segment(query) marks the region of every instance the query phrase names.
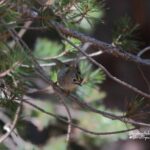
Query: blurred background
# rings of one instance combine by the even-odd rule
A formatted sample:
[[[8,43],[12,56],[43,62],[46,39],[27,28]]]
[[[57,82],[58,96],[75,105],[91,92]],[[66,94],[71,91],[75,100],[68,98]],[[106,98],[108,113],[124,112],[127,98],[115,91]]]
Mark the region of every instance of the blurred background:
[[[108,43],[112,43],[127,50],[129,52],[136,54],[142,49],[150,45],[150,0],[106,0],[102,3],[99,3],[98,10],[99,8],[99,19],[96,20],[92,29],[85,23],[81,24],[80,30],[100,40]],[[17,127],[17,137],[14,131],[8,139],[4,141],[4,144],[0,144],[0,150],[10,149],[13,150],[17,149],[22,150],[66,150],[66,143],[67,125],[62,122],[43,113],[35,109],[28,105],[25,105],[23,109],[23,113]],[[106,77],[104,73],[88,62],[83,61],[80,65],[83,75],[94,81],[78,89],[75,94],[76,94],[83,100],[96,107],[97,109],[110,111],[116,114],[128,113],[130,104],[136,100],[141,99],[139,96],[130,90],[118,84]],[[124,133],[111,135],[97,136],[87,134],[73,127],[71,135],[71,140],[69,148],[71,150],[150,150],[150,139],[147,140],[143,139],[130,139],[129,133]],[[141,90],[150,93],[150,66],[139,65],[107,54],[101,54],[100,56],[96,56],[95,59],[102,64],[114,75],[120,79],[127,82]],[[41,58],[41,57],[54,56],[58,54],[62,48],[61,40],[57,32],[52,30],[27,30],[23,37],[23,39],[32,50],[35,56]],[[116,131],[131,128],[132,126],[116,120],[111,120],[93,113],[81,109],[68,101],[69,107],[72,114],[73,121],[79,125],[88,129],[101,132]],[[35,104],[48,111],[67,118],[67,114],[63,106],[59,102],[56,96],[45,91],[40,91],[48,85],[41,79],[31,76],[33,77],[24,77],[25,79],[32,82],[32,88],[28,85],[26,88],[27,94],[25,97],[31,100]],[[149,111],[150,103],[143,103],[136,111],[137,114],[144,111]],[[137,118],[133,116],[133,118],[143,122],[149,123],[149,116],[145,115]],[[55,82],[56,79],[55,68],[51,67],[51,75]],[[150,59],[150,51],[148,51],[141,56],[146,59]],[[38,21],[33,21],[31,27],[38,25]],[[89,52],[95,52],[96,49],[89,48]],[[125,38],[120,40],[118,37],[122,37],[126,34]],[[123,41],[126,37],[130,37],[128,41]],[[39,90],[38,92],[34,92],[33,87]],[[128,31],[132,32],[132,36],[128,35]],[[69,58],[73,54],[65,57],[64,59]],[[133,32],[130,29],[134,27]],[[0,125],[3,125],[2,120]],[[85,70],[82,68],[88,68]],[[12,142],[12,136],[14,140]]]

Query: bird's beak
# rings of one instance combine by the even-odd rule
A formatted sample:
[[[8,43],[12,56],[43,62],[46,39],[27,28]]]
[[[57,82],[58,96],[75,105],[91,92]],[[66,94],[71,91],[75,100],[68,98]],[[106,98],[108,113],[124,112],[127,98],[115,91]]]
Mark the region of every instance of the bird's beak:
[[[77,82],[74,83],[81,86],[81,82],[77,81]]]
[[[79,79],[81,80],[75,82],[75,84],[79,85],[80,87],[82,84],[83,79]]]

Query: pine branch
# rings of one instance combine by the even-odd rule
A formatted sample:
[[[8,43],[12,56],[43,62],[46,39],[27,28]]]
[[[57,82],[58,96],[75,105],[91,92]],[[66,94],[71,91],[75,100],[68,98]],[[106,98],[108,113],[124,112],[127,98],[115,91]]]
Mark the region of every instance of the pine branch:
[[[60,30],[60,32],[66,36],[70,36],[78,39],[82,41],[83,42],[87,42],[91,43],[91,44],[105,53],[107,53],[116,57],[119,57],[128,61],[129,61],[140,64],[145,65],[150,65],[150,61],[145,60],[137,56],[127,52],[123,50],[113,46],[110,44],[97,40],[96,39],[89,36],[87,36],[81,33],[74,30],[72,30],[63,26],[62,24],[56,22],[52,22],[49,24],[51,24],[59,30]]]
[[[69,40],[64,36],[63,37],[62,31],[59,27],[54,24],[52,24],[53,26],[58,32],[64,40],[65,40],[71,45],[78,50],[85,56],[93,63],[104,71],[108,77],[121,85],[135,92],[136,93],[142,95],[140,96],[144,96],[144,97],[149,99],[150,101],[150,94],[148,94],[131,85],[119,79],[111,74],[103,65],[99,63],[95,60],[89,56],[88,55],[86,52],[82,51],[82,49],[81,49],[74,44],[74,43]]]

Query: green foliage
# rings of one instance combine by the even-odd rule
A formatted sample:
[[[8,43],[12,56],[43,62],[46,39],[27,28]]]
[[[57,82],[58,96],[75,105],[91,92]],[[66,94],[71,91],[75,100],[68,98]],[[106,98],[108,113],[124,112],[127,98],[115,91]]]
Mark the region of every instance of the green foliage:
[[[105,79],[105,75],[103,71],[102,70],[98,68],[99,69],[94,69],[92,68],[92,64],[85,60],[86,61],[81,61],[80,66],[80,70],[82,70],[82,73],[85,78],[86,78],[87,82],[90,82],[94,84],[98,84],[102,83]]]
[[[9,47],[8,47],[2,43],[0,41],[0,72],[6,71],[8,69],[12,68],[13,66],[14,65],[18,63],[18,64],[22,62],[23,62],[24,59],[25,61],[25,57],[24,53],[20,52],[21,51],[17,49],[19,48],[13,49],[9,49]]]
[[[51,139],[51,144],[44,147],[44,150],[66,150],[66,144],[67,146],[66,142],[66,138],[64,137],[58,137],[60,138],[55,138]]]
[[[77,94],[83,99],[88,99],[88,101],[92,101],[97,100],[105,96],[106,95],[102,92],[99,92],[99,88],[96,86],[100,84],[105,80],[105,76],[104,72],[100,69],[93,69],[91,64],[87,61],[81,61],[80,65],[80,69],[83,77],[85,81],[85,82],[82,86],[78,88]]]
[[[70,26],[83,29],[87,31],[89,31],[93,28],[90,27],[92,26],[96,23],[97,19],[98,19],[102,18],[104,9],[104,3],[100,1],[98,6],[98,2],[95,0],[94,1],[92,0],[75,1],[71,0],[72,1],[64,0],[55,0],[50,9],[43,10],[41,13],[42,18],[44,25],[50,26],[49,25],[48,21],[55,21],[60,22],[67,25],[68,26]]]
[[[69,12],[66,17],[66,19],[70,21],[71,24],[72,22],[74,26],[75,24],[80,27],[87,30],[90,30],[92,25],[94,24],[97,18],[101,18],[103,14],[103,12],[101,8],[98,8],[102,5],[99,5],[99,7],[96,6],[98,6],[96,2],[95,4],[95,1],[87,0],[83,0],[82,2],[76,3],[73,7],[70,14],[70,12]]]
[[[11,4],[10,4],[6,2],[6,3],[1,4],[0,7],[0,17],[1,19],[0,20],[2,20],[9,24],[15,22],[19,19],[20,15],[19,11],[18,13],[17,10],[10,8],[12,7]]]
[[[38,39],[35,47],[34,54],[35,56],[40,58],[51,57],[58,55],[58,54],[62,49],[62,45],[60,43],[56,42],[52,42],[47,39]]]
[[[40,15],[42,19],[41,18],[42,26],[47,26],[51,27],[49,23],[49,21],[53,21],[62,22],[62,20],[58,17],[60,16],[55,15],[55,11],[54,13],[52,9],[44,9],[46,10],[42,10],[39,15]]]
[[[77,50],[71,45],[64,41],[65,46],[66,50],[72,52],[76,52],[77,54]],[[81,41],[75,38],[67,38],[73,43],[75,44],[73,45],[80,46],[81,45]]]
[[[10,39],[10,34],[7,29],[13,26],[12,25],[12,24],[17,22],[19,20],[20,14],[18,11],[13,8],[12,7],[10,3],[8,2],[1,2],[0,7],[0,41],[4,41],[6,41],[9,37]],[[1,49],[2,43],[0,42],[0,51]]]
[[[9,150],[5,145],[1,143],[0,145],[0,149],[3,150]]]
[[[123,50],[125,50],[133,52],[136,50],[138,50],[139,42],[140,41],[137,41],[136,37],[136,33],[139,26],[137,24],[135,25],[131,20],[131,18],[130,18],[126,16],[125,16],[115,23],[114,29],[113,32],[113,44],[117,46],[119,46],[123,48]]]
[[[105,76],[104,72],[100,69],[97,69],[93,71],[89,76],[89,83],[90,81],[94,84],[100,83],[99,84],[103,82],[105,80]]]
[[[17,104],[16,102],[12,100],[8,100],[3,98],[0,98],[0,108],[6,108],[7,109],[7,113],[11,116],[9,117],[13,117],[15,114],[15,112],[18,106],[18,102]]]
[[[51,75],[51,77],[52,81],[57,82],[57,70],[55,66],[53,70],[52,68]]]

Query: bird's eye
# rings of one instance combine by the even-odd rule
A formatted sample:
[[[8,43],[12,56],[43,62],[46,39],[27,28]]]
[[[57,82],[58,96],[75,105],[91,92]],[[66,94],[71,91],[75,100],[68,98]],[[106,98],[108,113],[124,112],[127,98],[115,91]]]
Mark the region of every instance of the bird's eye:
[[[75,78],[73,78],[73,82],[76,82],[78,80]]]

